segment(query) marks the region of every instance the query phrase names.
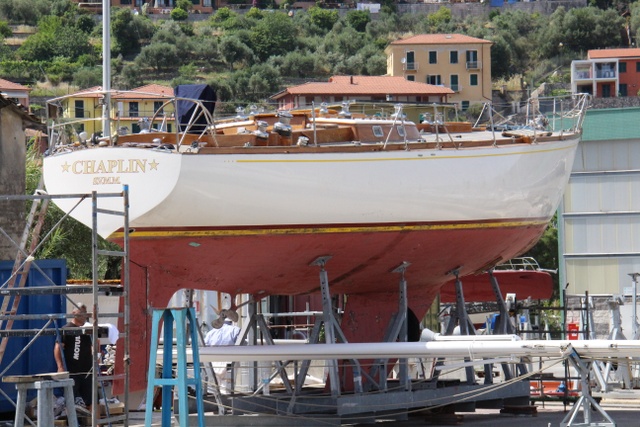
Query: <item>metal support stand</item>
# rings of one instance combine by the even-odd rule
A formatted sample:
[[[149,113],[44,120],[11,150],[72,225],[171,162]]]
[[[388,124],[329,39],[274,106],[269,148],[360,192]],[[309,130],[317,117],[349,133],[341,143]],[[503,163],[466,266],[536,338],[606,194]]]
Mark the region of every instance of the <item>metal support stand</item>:
[[[580,375],[581,387],[581,396],[560,424],[560,427],[616,427],[616,423],[613,420],[590,394],[589,375],[590,369],[583,362],[575,350],[571,348],[571,352],[568,357],[569,361]],[[592,408],[599,413],[606,420],[601,422],[596,422],[592,420]],[[574,423],[580,411],[583,412],[584,423]]]
[[[408,310],[407,295],[407,283],[405,279],[405,272],[411,263],[404,262],[392,271],[394,273],[399,273],[401,277],[399,284],[399,291],[398,314],[397,316],[399,320],[400,328],[398,335],[398,342],[408,342],[408,329],[407,314]],[[411,382],[409,378],[408,359],[404,358],[398,360],[399,366],[399,381],[401,388],[406,391],[411,391]]]
[[[496,327],[494,333],[498,335],[504,334],[509,335],[514,335],[517,333],[515,325],[510,321],[509,310],[511,308],[504,299],[497,280],[492,270],[489,270],[489,279],[497,302],[499,313],[496,323]],[[501,365],[505,380],[511,380],[514,376],[512,368],[509,364],[503,363]],[[527,372],[526,366],[521,363],[516,365],[516,369],[523,375]],[[485,376],[485,383],[488,383]]]
[[[250,333],[257,338],[259,336],[261,341],[267,345],[275,345],[275,343],[269,332],[269,328],[263,314],[254,313],[241,332],[238,343],[243,343]],[[272,380],[279,375],[283,381],[283,385],[288,393],[293,393],[293,389],[288,379],[288,375],[286,371],[286,365],[280,361],[274,361],[276,369],[268,374],[268,376],[260,375],[260,381],[255,380],[254,391],[266,390]],[[266,369],[264,368],[259,368],[256,364],[255,369]]]
[[[504,299],[495,276],[492,269],[488,272],[490,281],[496,300],[498,307],[499,315],[496,322],[494,334],[516,334],[515,326],[509,321],[509,309]]]
[[[405,261],[391,271],[394,273],[399,273],[401,277],[399,284],[399,289],[398,312],[393,315],[388,329],[383,338],[383,342],[408,342],[408,326],[407,315],[408,311],[407,294],[407,284],[404,273],[411,264]],[[387,359],[376,359],[372,364],[364,390],[369,391],[373,390],[375,385],[378,390],[387,391]],[[399,369],[398,376],[401,390],[411,391],[411,381],[409,378],[408,359],[398,359]],[[376,376],[379,376],[379,382],[375,382]]]
[[[321,256],[312,262],[311,265],[320,267],[320,282],[323,310],[323,317],[325,337],[325,342],[330,344],[337,342],[348,343],[341,329],[334,310],[329,289],[328,275],[325,266],[331,256]],[[340,396],[340,382],[338,372],[338,363],[336,359],[327,360],[328,365],[331,390],[331,394],[334,398]],[[352,359],[354,390],[357,393],[363,393],[362,378],[363,373],[359,361]]]
[[[459,278],[459,269],[453,269],[450,274],[455,275],[456,305],[456,315],[458,320],[460,331],[460,335],[468,336],[469,335],[475,335],[475,328],[468,316],[466,309],[464,295],[461,281]],[[465,369],[467,380],[467,384],[471,385],[475,384],[475,374],[473,366],[466,366]],[[465,357],[465,362],[470,362],[469,358]]]
[[[328,276],[325,268],[326,262],[332,257],[328,256],[324,256],[316,259],[311,265],[315,265],[320,267],[320,282],[322,299],[325,340],[326,343],[334,343],[336,338],[335,335],[335,330],[338,326],[338,322],[335,318],[332,305],[329,289]],[[338,364],[336,359],[327,360],[332,397],[338,397],[340,394],[340,383],[338,373]]]
[[[632,328],[632,339],[636,340],[640,339],[640,326],[638,322],[637,313],[637,290],[638,278],[640,277],[640,273],[629,273],[629,275],[632,279],[632,323],[633,321]]]

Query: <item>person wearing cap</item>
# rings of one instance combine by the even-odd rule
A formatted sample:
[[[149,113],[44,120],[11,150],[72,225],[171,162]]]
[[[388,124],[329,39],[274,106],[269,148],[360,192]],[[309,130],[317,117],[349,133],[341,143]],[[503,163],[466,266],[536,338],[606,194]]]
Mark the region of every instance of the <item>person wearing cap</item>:
[[[92,402],[92,390],[93,384],[91,371],[93,367],[93,360],[92,355],[93,349],[91,336],[83,334],[65,334],[63,329],[83,327],[89,317],[86,306],[82,303],[78,303],[72,312],[73,316],[69,322],[63,326],[61,339],[55,343],[54,350],[54,356],[57,366],[58,372],[69,372],[70,376],[74,381],[73,391],[77,405],[83,405],[90,410]]]
[[[207,333],[204,339],[205,346],[223,346],[234,345],[240,333],[240,327],[233,325],[232,319],[225,318],[220,328],[216,328],[215,326]]]

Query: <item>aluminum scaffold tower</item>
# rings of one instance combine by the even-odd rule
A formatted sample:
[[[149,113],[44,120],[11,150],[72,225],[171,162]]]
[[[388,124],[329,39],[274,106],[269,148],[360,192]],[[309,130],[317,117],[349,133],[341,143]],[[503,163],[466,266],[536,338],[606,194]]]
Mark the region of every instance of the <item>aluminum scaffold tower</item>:
[[[55,322],[69,318],[73,315],[63,313],[37,314],[17,314],[22,295],[62,295],[73,304],[68,294],[92,294],[93,309],[88,313],[93,320],[90,332],[85,327],[80,333],[89,333],[93,338],[92,401],[98,402],[98,388],[103,389],[102,382],[115,380],[122,381],[124,386],[124,410],[122,415],[111,416],[108,411],[109,406],[105,395],[106,418],[100,418],[99,404],[92,405],[91,418],[91,427],[118,422],[128,426],[129,372],[130,339],[129,330],[129,190],[127,185],[123,186],[122,192],[79,194],[49,195],[42,190],[42,182],[34,195],[0,195],[0,202],[22,201],[31,202],[31,207],[20,243],[16,241],[0,226],[0,238],[6,238],[17,250],[17,254],[10,278],[0,285],[0,363],[2,362],[10,337],[23,336],[32,336],[31,340],[15,358],[21,357],[37,338],[44,335],[58,335],[58,329]],[[91,243],[92,265],[91,285],[57,285],[40,269],[35,261],[35,254],[53,233],[69,216],[73,210],[60,218],[42,239],[40,237],[45,220],[49,202],[58,199],[70,199],[77,200],[74,209],[84,203],[91,203],[93,221]],[[123,364],[122,374],[112,375],[100,375],[101,346],[99,338],[106,328],[99,326],[101,316],[121,319],[119,330],[118,346],[122,345],[123,350],[118,352],[122,357],[119,362]],[[123,239],[122,250],[104,250],[99,247],[98,222],[107,215],[122,217]],[[106,256],[122,258],[121,280],[119,285],[103,284],[99,276],[98,268],[100,257]],[[120,296],[120,308],[117,313],[100,313],[99,295]],[[49,286],[25,287],[30,268],[36,268],[50,284]],[[13,329],[13,323],[17,320],[46,320],[45,325],[40,329]],[[122,200],[122,210],[102,209],[98,201],[109,198],[118,198]],[[0,389],[5,398],[15,406],[15,402]],[[14,364],[15,360],[0,374],[0,378]]]

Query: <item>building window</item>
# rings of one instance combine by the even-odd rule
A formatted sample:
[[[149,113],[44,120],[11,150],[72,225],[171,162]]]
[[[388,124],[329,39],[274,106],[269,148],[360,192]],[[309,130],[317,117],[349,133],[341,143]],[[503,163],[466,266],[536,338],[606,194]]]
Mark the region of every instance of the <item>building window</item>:
[[[154,113],[162,113],[162,107],[164,104],[164,102],[160,101],[154,101],[154,107],[153,105]]]
[[[441,85],[441,76],[439,75],[428,75],[426,78],[426,83],[434,85]]]
[[[415,81],[415,75],[408,75],[406,76],[408,81]]]
[[[458,64],[458,51],[450,51],[450,63],[453,64]]]
[[[305,99],[305,105],[312,105],[312,104],[314,101],[314,97],[312,96],[306,96]]]
[[[618,65],[618,69],[619,73],[626,73],[626,62],[619,62]]]
[[[619,87],[619,96],[624,97],[628,96],[627,88],[627,84],[620,84]]]
[[[413,51],[408,51],[406,52],[405,61],[405,69],[408,70],[415,70],[417,69],[415,61],[415,55]]]
[[[212,5],[211,0],[204,0],[203,2],[203,6],[206,7],[211,7]]]
[[[138,117],[139,115],[139,103],[137,102],[129,102],[129,117]]]
[[[477,50],[469,50],[467,51],[466,52],[466,68],[469,69],[478,69],[479,67],[478,58],[478,54]]]
[[[75,100],[75,117],[78,118],[83,118],[85,117],[84,112],[84,101],[82,100]]]
[[[470,86],[478,86],[478,74],[470,74]]]
[[[131,0],[121,0],[120,3],[122,5],[131,5]]]
[[[602,85],[602,97],[605,98],[611,97],[611,85],[609,84],[604,84],[606,85]]]
[[[461,101],[461,109],[462,111],[466,111],[469,107],[470,103],[469,101]]]
[[[341,102],[345,99],[344,98],[343,96],[334,96],[334,102]]]
[[[454,92],[458,92],[460,90],[459,83],[459,79],[458,75],[454,75],[456,74],[450,76],[450,87]]]
[[[435,51],[429,51],[429,64],[437,64],[437,52]]]

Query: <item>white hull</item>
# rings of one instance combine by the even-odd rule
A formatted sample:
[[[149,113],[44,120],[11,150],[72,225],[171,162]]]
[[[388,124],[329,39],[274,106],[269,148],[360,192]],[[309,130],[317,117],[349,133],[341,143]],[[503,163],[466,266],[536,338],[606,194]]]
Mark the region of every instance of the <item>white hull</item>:
[[[579,136],[575,133],[562,140],[537,144],[520,144],[451,150],[425,149],[357,153],[203,154],[198,155],[148,149],[112,147],[74,151],[46,157],[44,161],[45,187],[50,194],[66,194],[121,191],[123,185],[128,185],[130,193],[130,224],[132,228],[193,227],[237,227],[261,225],[383,224],[390,223],[462,222],[466,221],[548,219],[553,215],[569,177]],[[121,219],[106,216],[98,221],[99,233],[105,238],[122,226]],[[91,200],[86,200],[70,215],[91,227]],[[122,209],[121,200],[103,199],[106,209]],[[73,198],[56,202],[67,212],[77,202]]]

